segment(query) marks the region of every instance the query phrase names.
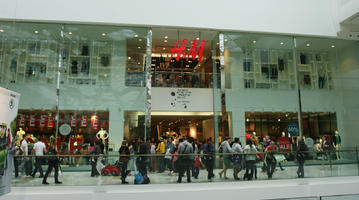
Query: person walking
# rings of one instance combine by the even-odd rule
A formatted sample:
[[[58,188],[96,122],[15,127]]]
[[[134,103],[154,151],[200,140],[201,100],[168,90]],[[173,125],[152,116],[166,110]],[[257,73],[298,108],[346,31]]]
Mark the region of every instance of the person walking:
[[[122,141],[122,145],[119,150],[120,158],[119,158],[121,169],[121,178],[122,184],[126,184],[130,183],[126,181],[127,176],[129,172],[127,169],[127,165],[129,161],[130,157],[130,150],[128,146],[126,141]]]
[[[43,178],[42,183],[43,184],[50,184],[47,182],[47,178],[48,176],[51,172],[54,167],[54,173],[55,173],[54,177],[55,181],[55,184],[59,184],[63,183],[59,181],[58,178],[58,174],[59,162],[58,153],[56,149],[55,141],[51,141],[49,145],[48,154],[51,156],[47,158],[48,162],[48,168]]]
[[[230,167],[231,163],[230,157],[233,155],[226,155],[224,156],[223,157],[223,169],[219,173],[220,178],[222,178],[222,175],[224,175],[224,179],[228,179],[228,177],[226,175],[227,169]],[[222,153],[232,153],[234,152],[230,146],[230,137],[226,137],[226,139],[221,143],[220,148],[222,148]]]
[[[98,141],[95,146],[93,142],[91,142],[89,147],[88,150],[89,154],[91,154],[91,175],[89,176],[93,177],[98,176],[100,174],[97,169],[97,162],[102,162],[99,160],[99,156],[101,153],[101,148]]]
[[[42,166],[41,166],[43,163],[43,157],[46,152],[46,147],[44,143],[40,140],[36,141],[36,142],[33,149],[35,152],[35,168],[32,174],[30,175],[33,177],[35,177],[36,172],[39,171],[40,175],[39,178],[41,178],[43,177],[43,173]]]
[[[256,156],[257,150],[251,139],[249,139],[247,140],[247,144],[244,148],[245,156],[245,163],[246,171],[243,180],[247,179],[248,180],[252,180],[254,172],[255,172],[255,168]]]
[[[140,144],[138,154],[142,155],[137,158],[138,162],[138,167],[139,171],[145,179],[149,180],[147,174],[147,166],[149,161],[149,157],[146,155],[145,157],[145,154],[149,154],[149,148],[146,142],[144,142],[142,138],[139,138],[138,140],[139,146]]]
[[[210,181],[212,181],[212,179],[214,176],[213,170],[214,166],[214,159],[215,147],[213,143],[211,138],[209,138],[204,146],[204,149],[203,149],[205,156],[202,158],[204,158],[204,162],[206,167],[206,169],[208,173],[207,179]]]
[[[239,138],[234,138],[234,142],[232,146],[232,150],[238,154],[234,154],[232,158],[233,164],[233,175],[235,180],[240,180],[238,176],[238,174],[242,169],[242,156],[243,155],[239,154],[243,152],[243,150],[240,144]]]
[[[190,173],[192,165],[192,161],[191,156],[187,156],[184,154],[192,154],[193,152],[193,148],[192,144],[187,141],[187,139],[186,137],[182,143],[181,142],[178,148],[179,160],[176,161],[179,162],[179,174],[177,182],[180,183],[182,182],[182,176],[183,178],[185,171],[187,175],[187,181],[188,183],[191,182],[191,173]]]
[[[299,139],[299,143],[297,148],[296,149],[296,159],[298,163],[298,168],[297,172],[298,178],[304,178],[304,165],[306,158],[306,154],[308,154],[304,151],[308,151],[308,149],[303,139]]]
[[[278,152],[278,147],[276,146],[274,141],[271,141],[270,145],[265,149],[266,154],[265,155],[265,160],[267,168],[267,174],[269,179],[271,179],[273,174],[275,170],[276,164],[276,158],[275,160],[274,154]]]
[[[158,173],[160,173],[164,172],[165,168],[164,160],[165,148],[165,144],[162,137],[160,137],[159,140],[159,144],[157,146],[156,150],[156,154],[160,155],[158,157],[157,155],[158,167],[159,165],[158,169]]]

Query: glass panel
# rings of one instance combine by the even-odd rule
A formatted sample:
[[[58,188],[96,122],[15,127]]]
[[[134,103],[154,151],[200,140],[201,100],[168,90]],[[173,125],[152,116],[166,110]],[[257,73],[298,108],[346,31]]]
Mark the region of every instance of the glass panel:
[[[144,65],[147,29],[106,26],[84,25],[64,25],[64,43],[62,51],[62,59],[60,89],[60,134],[63,127],[70,126],[70,132],[61,134],[61,153],[75,155],[62,161],[63,167],[69,167],[68,170],[91,170],[91,162],[90,157],[77,157],[94,151],[94,143],[101,142],[101,154],[117,154],[123,140],[129,139],[129,129],[126,117],[129,110],[145,111],[145,88],[136,86],[144,86]],[[117,159],[113,157],[103,157],[102,165],[114,164]],[[139,125],[135,133],[144,135],[144,127]],[[133,72],[141,72],[141,76],[133,76]],[[102,157],[95,160],[102,160]]]
[[[245,88],[283,89],[295,89],[295,80],[292,51],[292,41],[290,37],[280,36],[272,36],[249,34],[227,33],[225,36],[225,54],[226,88],[240,89]]]
[[[38,141],[44,141],[54,139],[56,128],[55,118],[56,100],[56,78],[58,62],[58,52],[61,41],[60,33],[61,27],[60,25],[41,23],[12,23],[2,22],[0,30],[1,43],[0,52],[0,62],[1,66],[0,73],[0,86],[17,92],[21,94],[17,119],[15,144],[21,151],[23,155],[31,155],[34,144]],[[31,158],[20,158],[14,158],[15,167],[14,176],[18,178],[29,176],[34,173],[25,166],[31,166]]]
[[[355,133],[358,120],[356,116],[359,112],[358,101],[352,101],[358,90],[356,86],[359,80],[358,75],[358,65],[357,58],[359,52],[357,42],[333,39],[302,37],[298,37],[296,52],[301,93],[301,101],[303,113],[302,122],[303,136],[308,140],[313,140],[315,149],[322,151],[337,151],[344,150],[344,152],[317,153],[317,157],[323,159],[323,167],[326,174],[323,176],[334,176],[357,175],[358,173],[356,166],[357,162],[355,148],[358,144],[354,141],[359,138]]]

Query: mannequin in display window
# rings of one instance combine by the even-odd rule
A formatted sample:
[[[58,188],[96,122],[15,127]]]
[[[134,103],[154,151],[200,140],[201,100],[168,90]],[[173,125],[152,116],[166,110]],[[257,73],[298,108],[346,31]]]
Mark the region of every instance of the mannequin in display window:
[[[253,132],[251,138],[254,144],[257,145],[258,143],[258,139],[256,135],[256,132]]]
[[[339,131],[337,130],[336,129],[335,134],[333,140],[333,146],[335,147],[337,160],[340,160],[341,159],[341,155],[339,151],[340,151],[341,145],[341,138],[339,134]]]
[[[18,132],[17,130],[16,136],[17,140],[15,142],[16,146],[20,147],[18,146],[20,146],[20,142],[22,141],[25,134],[26,134],[24,130],[21,128],[20,127]]]
[[[104,144],[105,142],[105,140],[108,139],[109,135],[106,130],[105,131],[102,127],[100,130],[96,135],[96,137],[100,140],[101,139]]]

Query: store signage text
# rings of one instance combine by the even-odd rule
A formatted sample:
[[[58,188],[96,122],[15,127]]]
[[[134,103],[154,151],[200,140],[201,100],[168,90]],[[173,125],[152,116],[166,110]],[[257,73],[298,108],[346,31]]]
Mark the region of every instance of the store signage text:
[[[193,40],[191,43],[191,47],[189,48],[188,52],[184,51],[186,50],[185,44],[186,46],[187,39],[183,39],[183,40],[180,47],[178,47],[179,39],[178,39],[174,47],[175,48],[170,49],[171,53],[171,55],[170,59],[177,53],[176,57],[176,61],[179,61],[180,58],[186,58],[187,62],[189,59],[191,54],[193,59],[195,59],[198,54],[198,59],[200,63],[202,59],[205,42],[205,40],[202,40],[197,49],[197,40]]]

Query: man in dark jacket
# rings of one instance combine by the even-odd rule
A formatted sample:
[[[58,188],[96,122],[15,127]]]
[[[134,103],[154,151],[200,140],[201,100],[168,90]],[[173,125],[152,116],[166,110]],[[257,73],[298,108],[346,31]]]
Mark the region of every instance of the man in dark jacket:
[[[120,158],[119,157],[121,168],[121,178],[122,184],[128,184],[128,181],[127,183],[126,178],[129,172],[127,170],[127,165],[130,158],[129,156],[130,154],[130,150],[128,146],[126,141],[124,141],[123,140],[122,145],[119,150]]]
[[[139,171],[141,173],[143,177],[147,177],[147,170],[148,160],[149,162],[148,156],[140,156],[137,158]],[[148,145],[144,142],[142,138],[139,138],[138,140],[138,144],[140,144],[138,154],[142,155],[147,154],[149,154],[149,149]]]
[[[306,157],[307,152],[304,151],[308,151],[308,149],[303,139],[299,139],[298,147],[296,149],[296,157],[298,164],[298,168],[297,172],[298,178],[304,178],[304,165]]]

